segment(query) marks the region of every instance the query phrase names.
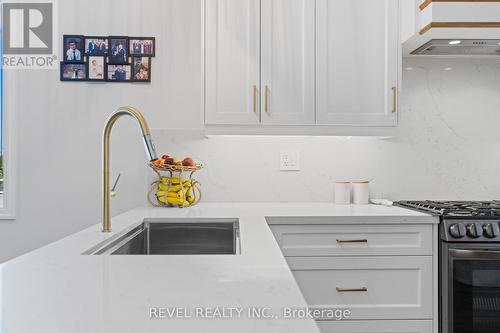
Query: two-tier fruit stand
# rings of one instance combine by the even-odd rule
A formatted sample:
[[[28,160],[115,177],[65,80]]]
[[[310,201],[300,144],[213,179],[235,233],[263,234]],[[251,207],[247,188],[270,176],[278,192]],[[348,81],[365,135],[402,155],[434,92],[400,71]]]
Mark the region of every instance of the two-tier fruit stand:
[[[201,199],[202,195],[200,186],[202,185],[193,177],[196,171],[203,169],[203,164],[198,164],[191,166],[176,165],[164,164],[160,166],[151,162],[149,165],[158,176],[158,180],[154,181],[151,185],[147,196],[148,202],[152,205],[158,207],[172,207],[177,206],[183,208],[196,205]]]

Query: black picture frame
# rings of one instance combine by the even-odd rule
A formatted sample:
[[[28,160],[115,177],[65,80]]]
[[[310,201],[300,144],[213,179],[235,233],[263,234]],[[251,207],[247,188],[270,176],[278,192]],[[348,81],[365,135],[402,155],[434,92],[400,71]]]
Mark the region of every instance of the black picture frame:
[[[151,73],[152,57],[144,56],[133,56],[132,58],[131,56],[132,74],[132,81],[135,82],[151,82]],[[140,71],[140,65],[136,63],[139,58],[148,60],[147,66],[143,65],[147,68],[147,79],[140,79],[137,77]]]
[[[154,37],[129,37],[128,43],[129,55],[132,56],[155,57],[156,49],[156,38]],[[138,53],[138,49],[134,49],[134,44],[133,46],[134,41],[150,41],[152,46],[152,51],[148,52],[143,51]]]
[[[88,67],[86,62],[81,63],[69,62],[62,62],[64,61],[60,62],[60,81],[79,82],[83,81],[87,81],[88,77]],[[81,68],[79,69],[84,75],[83,77],[79,78],[70,78],[66,76],[66,71],[68,66],[79,67]],[[78,73],[76,71],[75,73],[78,77]]]
[[[84,36],[82,35],[63,35],[63,61],[66,63],[74,63],[76,64],[81,63],[79,64],[84,63]],[[76,48],[75,48],[77,56],[81,59],[78,60],[70,59],[68,55],[68,52],[70,48],[69,44],[72,42],[76,43]]]
[[[87,56],[106,56],[108,55],[109,45],[109,37],[107,36],[84,36],[83,43],[84,50],[84,54]],[[90,51],[88,47],[89,45],[90,40],[94,39],[92,40],[98,40],[105,41],[105,50],[102,50],[102,48],[97,49],[93,49],[96,51]]]
[[[133,73],[132,65],[131,63],[123,64],[112,64],[108,63],[106,67],[106,81],[109,82],[123,83],[126,82],[132,82],[132,71]],[[111,72],[116,70],[117,67],[128,67],[129,69],[130,76],[126,79],[127,72],[125,72],[125,79],[117,79],[110,76]],[[115,74],[116,76],[116,71]]]
[[[128,48],[129,40],[127,36],[108,36],[108,64],[118,65],[122,65],[129,64],[129,52]],[[115,52],[119,52],[114,48],[117,48],[119,44],[123,44],[122,47],[124,54],[117,56],[116,57]]]
[[[107,81],[107,65],[106,56],[94,55],[88,55],[86,60],[87,68],[87,81],[90,81],[103,82]],[[99,59],[102,63],[103,72],[101,73],[103,74],[101,79],[91,77],[91,72],[93,68],[92,62],[94,57],[95,58]]]

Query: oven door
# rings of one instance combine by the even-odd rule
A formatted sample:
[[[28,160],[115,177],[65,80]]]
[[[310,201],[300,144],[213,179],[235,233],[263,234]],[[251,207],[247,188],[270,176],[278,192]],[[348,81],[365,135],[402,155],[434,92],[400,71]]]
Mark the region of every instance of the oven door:
[[[500,333],[500,247],[493,248],[482,245],[474,247],[470,244],[459,246],[447,246],[447,251],[442,254],[447,254],[447,265],[442,268],[447,270],[443,287],[445,292],[442,298],[443,302],[442,311],[444,326],[443,332],[450,333]]]

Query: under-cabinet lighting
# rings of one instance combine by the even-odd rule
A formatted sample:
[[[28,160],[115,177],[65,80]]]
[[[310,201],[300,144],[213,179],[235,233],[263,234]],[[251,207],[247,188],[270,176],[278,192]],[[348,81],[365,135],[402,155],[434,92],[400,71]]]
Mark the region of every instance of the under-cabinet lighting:
[[[448,43],[451,45],[456,45],[461,43],[461,41],[459,40],[453,40]]]

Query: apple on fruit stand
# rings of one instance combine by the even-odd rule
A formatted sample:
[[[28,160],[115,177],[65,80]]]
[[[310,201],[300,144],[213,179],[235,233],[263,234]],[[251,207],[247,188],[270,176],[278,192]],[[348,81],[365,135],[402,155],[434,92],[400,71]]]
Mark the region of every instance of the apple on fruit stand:
[[[190,157],[185,158],[182,162],[183,167],[184,166],[188,166],[192,167],[196,165],[196,162]]]
[[[180,158],[173,156],[172,158],[170,155],[166,154],[159,159],[153,162],[155,165],[161,167],[165,165],[174,165],[181,166],[192,167],[196,166],[196,161],[191,157],[187,157],[182,160]]]

